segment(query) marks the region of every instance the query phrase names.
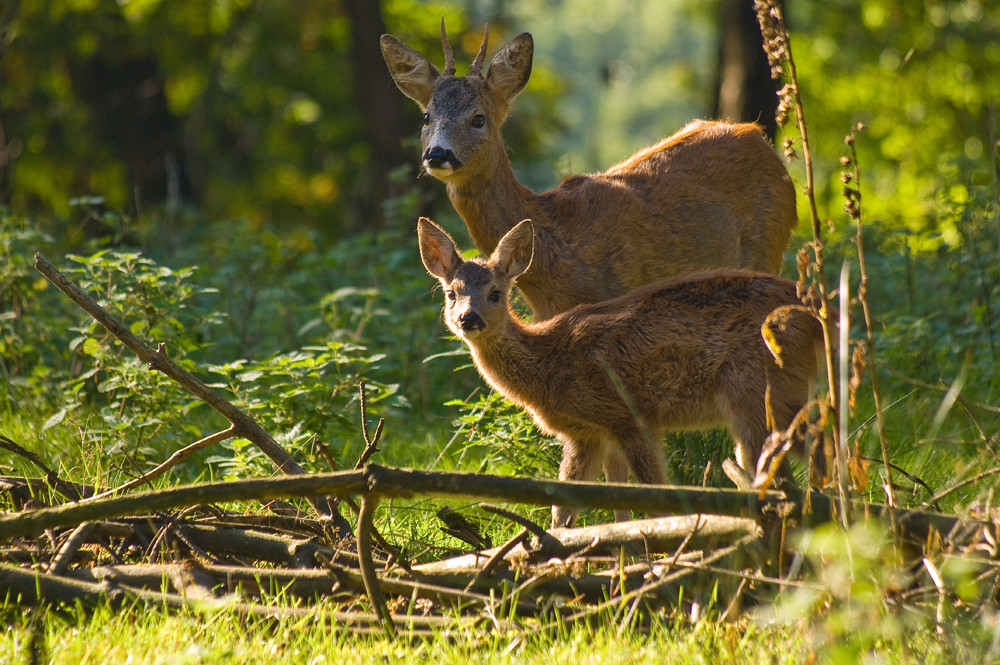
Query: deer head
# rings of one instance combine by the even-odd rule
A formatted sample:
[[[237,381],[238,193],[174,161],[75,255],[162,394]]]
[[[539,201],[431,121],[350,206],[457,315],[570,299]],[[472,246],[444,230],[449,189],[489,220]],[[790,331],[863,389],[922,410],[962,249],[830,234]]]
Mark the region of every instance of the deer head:
[[[453,239],[444,230],[429,219],[421,218],[418,223],[418,234],[421,258],[428,272],[439,279],[445,291],[445,303],[444,318],[450,329],[458,336],[470,342],[501,333],[510,317],[508,299],[515,280],[530,266],[533,253],[533,227],[530,220],[523,220],[505,235],[487,262],[480,259],[463,260]]]
[[[447,40],[442,19],[441,34],[446,61],[443,73],[423,56],[390,34],[381,36],[381,50],[393,79],[403,94],[415,101],[424,113],[424,125],[421,135],[424,166],[428,173],[444,181],[462,177],[465,172],[481,175],[490,171],[497,162],[497,152],[504,150],[500,136],[500,127],[507,116],[513,99],[525,86],[530,76],[533,52],[533,42],[530,34],[522,33],[495,55],[486,74],[482,74],[488,39],[488,27],[485,31],[481,47],[466,76],[457,76],[453,52]]]

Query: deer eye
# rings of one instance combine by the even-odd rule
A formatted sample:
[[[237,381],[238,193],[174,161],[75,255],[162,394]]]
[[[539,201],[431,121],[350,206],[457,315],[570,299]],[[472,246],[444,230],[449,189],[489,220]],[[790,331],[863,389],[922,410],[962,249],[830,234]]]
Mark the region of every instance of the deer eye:
[[[484,115],[480,114],[477,114],[472,117],[471,121],[471,125],[475,128],[482,128],[485,124],[486,119]]]
[[[424,125],[428,125],[430,122],[430,114],[428,113],[424,113],[422,117],[423,123]]]
[[[451,290],[447,290],[445,293],[448,300],[452,301],[456,300],[456,295],[455,291]]]
[[[488,296],[488,300],[494,303],[498,303],[501,299],[501,295],[500,291],[495,289],[495,290],[491,291]]]

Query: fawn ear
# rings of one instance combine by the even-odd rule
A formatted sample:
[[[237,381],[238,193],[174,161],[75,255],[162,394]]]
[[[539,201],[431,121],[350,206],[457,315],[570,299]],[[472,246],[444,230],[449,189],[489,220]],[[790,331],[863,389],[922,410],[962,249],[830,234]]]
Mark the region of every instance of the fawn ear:
[[[395,83],[402,93],[417,103],[422,110],[426,110],[431,98],[434,83],[440,75],[440,71],[423,56],[397,38],[386,34],[381,37],[380,44],[384,60]]]
[[[527,219],[522,221],[509,231],[505,235],[499,242],[491,257],[490,262],[505,274],[508,278],[513,279],[517,277],[527,270],[531,263],[533,255],[534,234],[532,222]]]
[[[533,41],[530,33],[523,33],[515,38],[495,55],[491,62],[486,78],[487,85],[492,95],[500,101],[508,102],[523,90],[529,79],[532,67],[533,49]]]
[[[421,217],[418,222],[418,236],[420,252],[423,263],[430,274],[446,282],[451,282],[457,269],[463,261],[453,240],[442,228],[429,219]]]

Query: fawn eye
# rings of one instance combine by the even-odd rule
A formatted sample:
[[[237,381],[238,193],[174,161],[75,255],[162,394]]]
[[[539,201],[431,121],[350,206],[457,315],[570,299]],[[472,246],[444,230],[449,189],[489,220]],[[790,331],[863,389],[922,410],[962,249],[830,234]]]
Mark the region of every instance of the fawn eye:
[[[451,290],[447,290],[445,293],[448,300],[452,301],[456,300],[456,295],[455,291]]]
[[[494,303],[498,303],[501,298],[501,294],[499,290],[492,290],[488,296],[488,300]]]
[[[424,113],[422,117],[423,123],[424,125],[428,125],[430,122],[430,114],[428,113]]]
[[[471,121],[471,125],[475,128],[482,128],[485,124],[486,119],[484,115],[480,114],[477,114],[472,117]]]

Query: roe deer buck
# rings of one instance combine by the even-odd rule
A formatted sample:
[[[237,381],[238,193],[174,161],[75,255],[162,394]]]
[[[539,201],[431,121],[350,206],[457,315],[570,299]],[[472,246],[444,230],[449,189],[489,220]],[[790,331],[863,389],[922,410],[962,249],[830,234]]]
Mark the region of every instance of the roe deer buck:
[[[494,57],[486,75],[481,75],[487,42],[486,36],[467,76],[455,76],[454,58],[442,24],[442,42],[447,58],[443,73],[417,52],[389,34],[381,37],[382,53],[397,87],[425,111],[422,134],[423,164],[428,173],[445,182],[451,202],[467,226],[477,248],[487,256],[516,221],[528,218],[534,222],[536,238],[535,256],[530,270],[517,283],[537,321],[582,303],[600,302],[662,278],[725,267],[777,272],[796,220],[795,191],[787,172],[758,125],[695,121],[662,142],[639,152],[602,174],[568,176],[557,188],[538,195],[516,181],[499,132],[515,96],[526,86],[532,66],[533,42],[528,32],[516,37]]]
[[[794,282],[773,275],[740,270],[720,270],[653,283],[603,303],[581,305],[545,321],[526,323],[509,309],[508,300],[514,280],[525,273],[533,258],[533,227],[527,219],[504,235],[489,259],[463,260],[451,236],[431,221],[422,217],[417,226],[421,256],[426,269],[441,281],[446,294],[444,317],[448,327],[468,344],[479,372],[492,387],[528,411],[542,430],[559,438],[564,448],[558,477],[563,480],[594,480],[602,464],[608,482],[626,482],[629,468],[640,483],[662,483],[666,479],[660,439],[666,429],[705,428],[725,421],[736,442],[736,461],[753,476],[759,456],[772,427],[784,432],[808,400],[822,344],[820,326],[812,315],[795,313],[769,329],[781,350],[778,364],[762,338],[762,323],[778,308],[801,305]],[[553,526],[571,526],[576,514],[571,507],[553,506]],[[624,510],[616,518],[628,518]]]

